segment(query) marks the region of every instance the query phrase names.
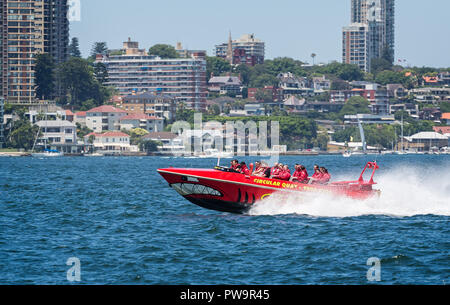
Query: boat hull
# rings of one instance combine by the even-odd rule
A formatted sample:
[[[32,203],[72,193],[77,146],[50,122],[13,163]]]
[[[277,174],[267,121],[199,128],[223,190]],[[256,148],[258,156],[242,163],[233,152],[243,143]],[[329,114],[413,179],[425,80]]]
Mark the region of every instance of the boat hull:
[[[293,182],[264,178],[253,176],[246,176],[242,174],[218,170],[186,169],[180,169],[170,168],[168,169],[159,169],[158,172],[169,184],[174,189],[187,200],[201,207],[222,212],[239,213],[245,213],[259,201],[267,199],[274,193],[279,192],[288,194],[295,193],[299,195],[306,192],[324,193],[341,196],[346,196],[358,199],[365,199],[378,193],[372,189],[372,184],[363,184],[355,182],[344,182],[324,186],[320,185],[302,184]]]

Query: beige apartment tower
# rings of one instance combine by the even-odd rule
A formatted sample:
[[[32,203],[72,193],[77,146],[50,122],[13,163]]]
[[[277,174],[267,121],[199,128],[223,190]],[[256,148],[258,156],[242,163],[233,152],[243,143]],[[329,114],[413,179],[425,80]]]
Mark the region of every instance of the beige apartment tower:
[[[69,25],[67,18],[68,7],[67,0],[0,0],[0,15],[1,35],[0,39],[1,69],[0,80],[1,78],[0,95],[10,104],[32,104],[36,102],[35,93],[36,88],[34,67],[36,55],[42,53],[47,53],[51,54],[56,64],[66,60],[68,52]]]

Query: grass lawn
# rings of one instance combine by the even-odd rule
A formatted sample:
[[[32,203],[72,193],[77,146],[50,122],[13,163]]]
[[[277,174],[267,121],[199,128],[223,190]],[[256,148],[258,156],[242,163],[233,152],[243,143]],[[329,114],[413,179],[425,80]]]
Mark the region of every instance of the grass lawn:
[[[2,149],[0,147],[0,152],[7,152],[5,153],[14,152],[19,152],[19,150],[15,149],[6,148]]]

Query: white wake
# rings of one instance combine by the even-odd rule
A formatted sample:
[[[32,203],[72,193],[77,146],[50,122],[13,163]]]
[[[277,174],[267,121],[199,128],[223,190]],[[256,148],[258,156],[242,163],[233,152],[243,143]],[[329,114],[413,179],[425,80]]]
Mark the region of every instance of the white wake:
[[[368,215],[385,215],[401,217],[408,217],[418,215],[439,215],[450,216],[450,170],[444,168],[424,171],[423,169],[407,168],[398,168],[388,173],[376,176],[377,185],[373,187],[382,191],[380,198],[376,197],[365,200],[358,200],[345,197],[334,197],[328,194],[310,193],[302,193],[286,195],[276,194],[266,200],[259,202],[249,211],[249,215],[272,215],[295,214],[319,217],[350,217]]]

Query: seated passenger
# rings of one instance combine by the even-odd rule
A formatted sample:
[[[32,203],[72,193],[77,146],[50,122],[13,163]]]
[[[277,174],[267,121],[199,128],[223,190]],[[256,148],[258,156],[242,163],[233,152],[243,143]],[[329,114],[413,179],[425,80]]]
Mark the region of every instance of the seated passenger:
[[[265,169],[262,165],[260,161],[256,161],[258,162],[255,162],[255,169],[253,173],[254,176],[257,176],[262,177],[264,174]]]
[[[320,178],[322,175],[322,174],[318,165],[315,165],[314,168],[314,172],[313,176],[309,178],[310,183],[317,183],[317,182]]]
[[[270,177],[271,178],[275,178],[273,177],[278,176],[282,168],[282,164],[280,163],[275,163],[274,167],[271,168]]]
[[[232,160],[231,163],[231,164],[230,168],[236,171],[238,171],[238,168],[239,164],[238,160],[234,159],[236,160]]]
[[[322,167],[320,168],[322,175],[319,180],[319,183],[322,184],[328,184],[331,179],[331,175],[329,174],[327,169],[324,167]]]
[[[301,169],[299,164],[296,164],[295,166],[295,170],[293,174],[292,173],[291,181],[295,182],[299,182],[300,181],[299,179],[302,173]]]
[[[305,166],[301,165],[300,167],[301,173],[299,179],[297,180],[301,183],[307,184],[309,180],[308,177],[308,173]]]
[[[246,165],[246,163],[245,162],[241,162],[240,165],[239,172],[248,176],[251,174],[250,171]]]
[[[282,180],[289,181],[291,176],[291,173],[289,168],[288,165],[284,165],[282,172],[281,170],[280,179]]]
[[[273,179],[276,179],[289,181],[289,180],[291,176],[290,169],[289,171],[288,165],[284,165],[280,171],[279,171],[278,175],[273,176]]]

